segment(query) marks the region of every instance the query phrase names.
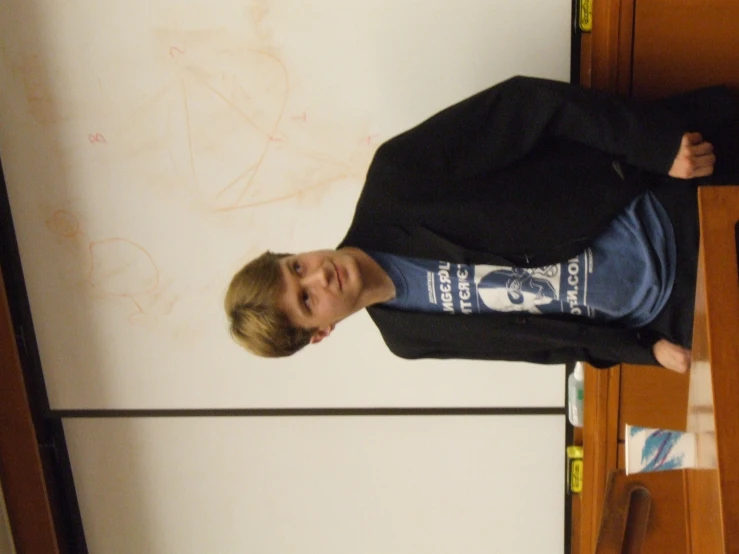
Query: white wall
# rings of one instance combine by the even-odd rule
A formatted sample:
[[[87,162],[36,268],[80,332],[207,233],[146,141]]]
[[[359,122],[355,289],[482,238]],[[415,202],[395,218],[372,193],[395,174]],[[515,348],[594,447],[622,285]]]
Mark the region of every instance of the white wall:
[[[265,361],[248,356],[229,340],[221,307],[222,294],[233,271],[264,248],[297,250],[335,245],[345,231],[371,155],[382,141],[465,96],[516,73],[567,79],[569,74],[570,8],[569,1],[319,0],[190,0],[7,0],[0,4],[0,148],[51,406],[56,409],[321,407],[562,406],[564,369],[492,362],[405,362],[390,356],[364,313],[340,325],[333,338],[291,360]],[[233,552],[249,538],[235,525],[223,536],[213,522],[243,508],[241,496],[248,495],[219,454],[223,445],[209,443],[225,424],[236,437],[243,423],[264,439],[267,421],[146,421],[127,423],[71,421],[67,426],[84,521],[95,552],[120,552],[133,536],[98,531],[111,522],[135,521],[140,503],[155,504],[159,514],[144,535],[135,535],[142,552],[183,552],[172,536],[191,545],[217,536]],[[543,499],[542,506],[562,503],[561,432],[554,445],[508,434],[506,449],[534,448],[545,460],[546,479],[521,485],[517,494]],[[545,529],[553,552],[561,552],[562,513],[543,508],[528,515]],[[302,431],[321,444],[321,451],[349,456],[351,443],[332,443],[323,421],[311,420]],[[289,440],[276,447],[260,440],[234,444],[234,456],[291,454]],[[193,464],[219,480],[195,489],[183,474],[163,472],[164,464]],[[415,460],[423,471],[440,472],[478,462],[436,458]],[[401,425],[368,429],[384,449],[404,437]],[[144,496],[122,504],[100,493],[124,484]],[[482,431],[470,419],[460,429],[441,436],[443,444]],[[483,540],[524,531],[492,520]],[[411,524],[397,538],[408,553],[419,538]],[[503,435],[520,424],[494,419],[485,424]],[[455,524],[439,541],[457,539],[468,529],[449,514]],[[185,499],[202,510],[175,518],[185,500],[180,490],[193,491]],[[387,497],[372,504],[374,523],[383,520]],[[469,472],[492,489],[482,466],[471,465]],[[507,489],[495,498],[504,507],[519,498]],[[353,458],[346,478],[368,468]],[[293,506],[289,496],[273,506],[280,514]],[[377,466],[392,484],[397,467]],[[350,514],[336,513],[339,528],[351,525]],[[115,460],[105,456],[111,440],[117,447]],[[496,486],[507,486],[508,478],[495,471]],[[466,483],[458,492],[467,499],[475,488]],[[399,504],[414,512],[412,495]],[[284,552],[276,543],[261,552]]]

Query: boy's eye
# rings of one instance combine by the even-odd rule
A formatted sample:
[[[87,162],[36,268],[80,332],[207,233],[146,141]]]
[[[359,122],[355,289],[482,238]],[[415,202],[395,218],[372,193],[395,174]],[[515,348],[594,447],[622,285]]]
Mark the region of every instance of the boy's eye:
[[[303,295],[303,302],[306,307],[309,307],[310,301],[310,295],[306,292],[304,292]]]
[[[301,273],[302,269],[300,262],[296,261],[295,261],[293,265],[293,270],[294,268],[295,273],[299,275]]]

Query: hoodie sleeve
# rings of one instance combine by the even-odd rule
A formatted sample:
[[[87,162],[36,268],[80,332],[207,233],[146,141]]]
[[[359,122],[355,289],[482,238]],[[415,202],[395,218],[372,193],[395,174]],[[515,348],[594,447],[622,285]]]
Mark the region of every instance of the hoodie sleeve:
[[[637,330],[619,329],[570,320],[566,321],[539,316],[503,314],[495,316],[490,314],[457,316],[437,314],[406,312],[373,305],[368,310],[389,349],[399,357],[410,359],[434,358],[445,359],[465,359],[518,361],[542,364],[559,364],[577,361],[587,362],[595,367],[604,368],[621,363],[644,365],[659,365],[652,352],[652,347],[657,337],[644,335]]]
[[[482,91],[438,113],[417,126],[381,145],[383,156],[393,163],[413,171],[443,172],[460,177],[483,174],[515,163],[523,158],[543,141],[559,139],[583,144],[609,154],[621,162],[652,172],[667,174],[678,151],[682,135],[688,130],[678,116],[654,103],[638,103],[564,82],[518,76]]]

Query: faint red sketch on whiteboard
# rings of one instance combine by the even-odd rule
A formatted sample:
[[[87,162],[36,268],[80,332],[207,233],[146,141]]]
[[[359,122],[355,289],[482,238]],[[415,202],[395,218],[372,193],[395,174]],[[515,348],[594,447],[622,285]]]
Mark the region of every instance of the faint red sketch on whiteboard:
[[[87,124],[79,142],[60,141],[60,157],[68,164],[88,169],[95,164],[114,171],[120,163],[139,181],[159,187],[179,186],[209,212],[229,212],[292,200],[318,201],[331,184],[348,180],[361,182],[378,142],[368,124],[358,123],[356,117],[342,118],[342,108],[321,89],[322,82],[314,82],[296,67],[289,67],[274,40],[274,30],[267,26],[270,10],[268,1],[255,0],[246,11],[254,29],[242,37],[221,29],[194,30],[155,29],[153,55],[133,51],[115,65],[97,66],[89,72],[90,82],[78,84],[95,93],[66,97],[54,94],[47,81],[51,63],[48,57],[31,51],[8,58],[12,72],[25,94],[30,115],[43,125]]]
[[[20,80],[23,86],[28,107],[29,114],[40,124],[53,124],[60,118],[59,107],[49,83],[45,61],[42,57],[34,53],[25,52],[20,58],[11,62],[12,71]]]
[[[98,133],[90,133],[92,134],[88,134],[88,139],[91,144],[100,143],[105,143],[107,142],[105,138],[102,134]]]
[[[172,298],[164,300],[165,287],[161,287],[159,270],[153,258],[144,247],[128,239],[117,237],[111,237],[100,240],[91,240],[81,231],[79,220],[72,212],[61,209],[54,212],[46,221],[46,227],[55,234],[84,249],[86,253],[88,269],[86,273],[86,281],[89,286],[106,296],[122,298],[134,304],[136,310],[128,316],[128,321],[134,325],[150,325],[156,323],[158,315],[166,315],[171,312],[174,302]]]
[[[156,150],[165,152],[176,178],[198,202],[212,212],[227,212],[260,206],[302,197],[309,192],[316,194],[333,183],[348,179],[362,180],[375,145],[369,143],[370,130],[354,124],[342,126],[311,115],[311,107],[295,98],[295,89],[301,86],[291,82],[287,67],[281,58],[268,50],[235,45],[214,34],[199,35],[173,31],[160,38],[162,48],[158,57],[167,77],[163,86],[149,94],[124,121],[117,140],[128,147],[129,156],[149,155]],[[114,138],[107,136],[109,144]]]

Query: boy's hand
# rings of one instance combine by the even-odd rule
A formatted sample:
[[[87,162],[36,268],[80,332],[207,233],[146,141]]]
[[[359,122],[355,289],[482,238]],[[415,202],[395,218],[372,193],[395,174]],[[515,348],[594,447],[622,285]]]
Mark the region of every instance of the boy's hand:
[[[713,152],[713,148],[712,144],[704,141],[700,133],[695,132],[691,133],[685,133],[682,138],[680,148],[668,173],[669,176],[684,179],[688,179],[707,176],[713,173],[716,158]]]
[[[691,351],[680,346],[670,342],[665,339],[661,339],[653,345],[653,353],[658,362],[666,368],[680,373],[684,373],[690,368],[691,358]]]

